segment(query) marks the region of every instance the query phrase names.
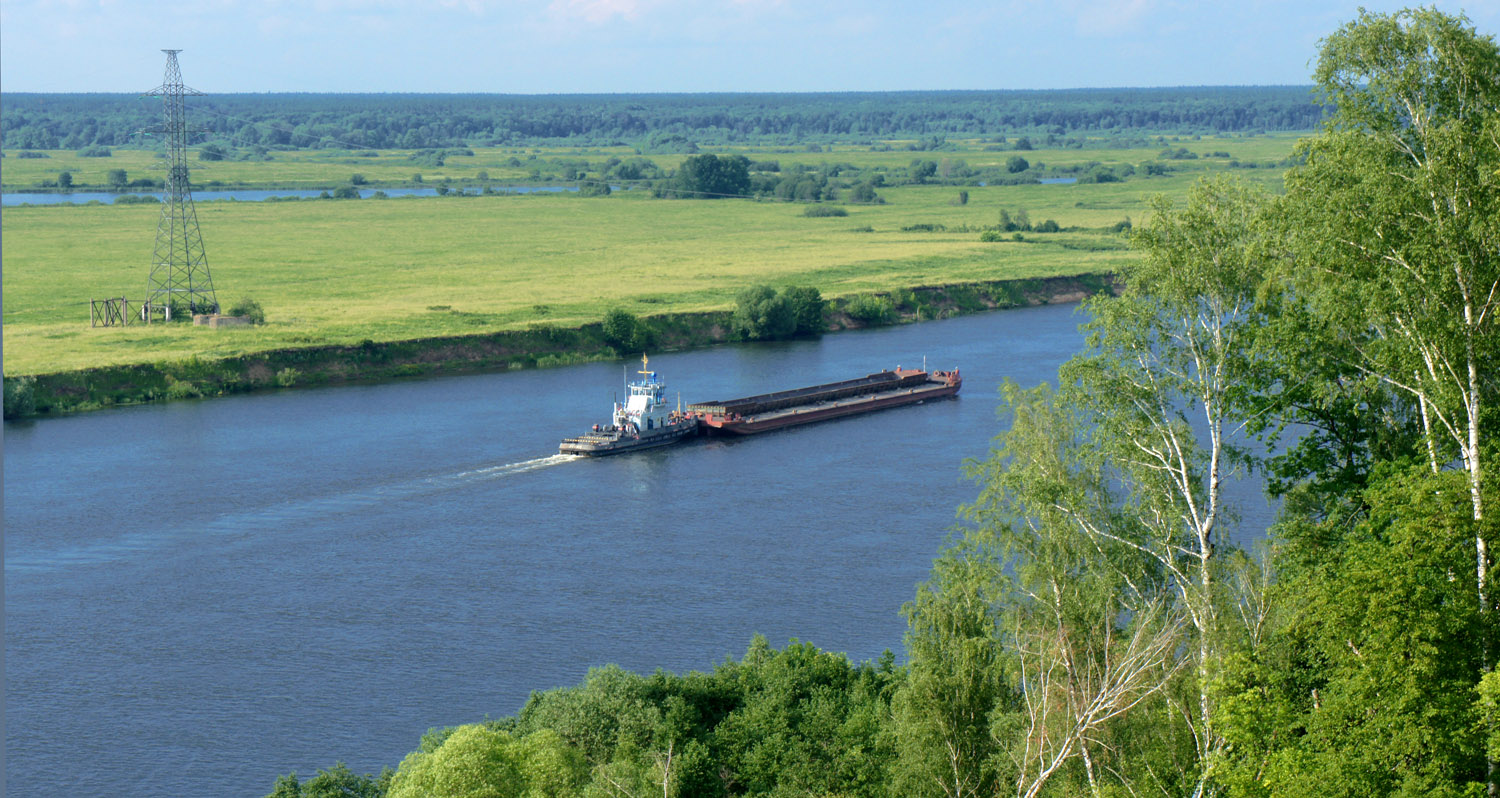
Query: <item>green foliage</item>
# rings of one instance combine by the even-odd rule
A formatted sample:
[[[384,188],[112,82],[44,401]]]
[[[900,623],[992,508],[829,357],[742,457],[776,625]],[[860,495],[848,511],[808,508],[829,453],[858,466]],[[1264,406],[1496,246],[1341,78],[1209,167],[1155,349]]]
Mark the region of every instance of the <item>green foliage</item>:
[[[877,193],[874,185],[869,182],[860,182],[851,188],[848,198],[849,202],[856,204],[884,204],[885,200]]]
[[[360,199],[361,196],[358,188],[352,186],[342,186],[335,189],[332,194],[332,199]]]
[[[1244,769],[1265,770],[1264,783],[1273,793],[1293,796],[1416,795],[1468,795],[1484,781],[1484,730],[1481,707],[1474,702],[1482,652],[1473,641],[1497,638],[1493,613],[1480,613],[1471,586],[1450,576],[1472,567],[1473,530],[1463,473],[1432,474],[1424,466],[1381,467],[1361,496],[1368,513],[1352,526],[1340,521],[1286,525],[1286,547],[1278,557],[1278,597],[1296,610],[1274,625],[1259,658],[1266,665],[1245,678],[1239,690],[1256,692],[1261,711],[1227,719],[1226,732],[1262,755],[1231,760]]]
[[[670,182],[658,190],[658,196],[681,198],[712,199],[747,196],[750,190],[749,160],[743,156],[703,154],[685,159]]]
[[[248,318],[252,324],[263,324],[265,320],[264,310],[258,301],[250,297],[243,297],[231,305],[228,311],[228,315]]]
[[[112,157],[113,153],[109,147],[95,145],[82,148],[76,152],[79,157],[89,158]]]
[[[782,290],[782,295],[789,305],[794,321],[793,335],[821,335],[826,329],[825,312],[827,304],[816,287],[808,286],[792,286]]]
[[[895,307],[889,298],[868,294],[860,294],[848,300],[845,304],[843,310],[851,319],[865,326],[878,326],[893,323],[896,317]]]
[[[1025,158],[1018,156],[1010,156],[1006,162],[1006,170],[1012,174],[1026,171],[1030,168],[1030,164]]]
[[[654,347],[656,340],[653,330],[634,315],[622,309],[617,308],[609,311],[603,320],[602,331],[606,343],[618,353],[623,355],[634,352],[644,352]]]
[[[35,378],[28,376],[8,376],[3,379],[3,414],[6,419],[16,418],[31,415],[36,411]]]
[[[750,340],[774,340],[788,337],[796,331],[797,319],[792,306],[785,295],[779,294],[772,286],[758,285],[744,289],[736,295],[735,306],[731,319],[732,328],[737,336]]]
[[[117,190],[125,187],[128,183],[128,178],[127,171],[123,169],[112,169],[107,172],[106,177],[107,184],[113,189]]]
[[[491,730],[479,725],[458,727],[434,751],[415,751],[402,761],[390,783],[389,798],[523,798],[527,786],[521,747],[518,741],[507,732]]]
[[[1008,688],[1009,672],[994,608],[1006,590],[1005,577],[989,541],[980,536],[966,536],[945,551],[934,564],[931,579],[919,586],[915,600],[902,607],[909,626],[905,642],[910,662],[908,681],[894,697],[892,731],[899,756],[893,783],[899,794],[918,796],[990,795],[1000,777],[991,741],[992,716],[1010,709],[1015,697]]]
[[[71,173],[67,171],[63,171],[58,174],[57,181],[57,186],[62,189],[67,189],[72,187],[73,183],[73,177]]]
[[[828,205],[810,205],[804,208],[802,215],[806,217],[820,218],[833,217],[848,217],[848,212],[846,209],[838,206]]]
[[[267,798],[385,798],[394,772],[387,768],[378,776],[356,774],[340,761],[332,768],[320,770],[318,774],[304,783],[300,783],[295,773],[288,774],[279,778]]]

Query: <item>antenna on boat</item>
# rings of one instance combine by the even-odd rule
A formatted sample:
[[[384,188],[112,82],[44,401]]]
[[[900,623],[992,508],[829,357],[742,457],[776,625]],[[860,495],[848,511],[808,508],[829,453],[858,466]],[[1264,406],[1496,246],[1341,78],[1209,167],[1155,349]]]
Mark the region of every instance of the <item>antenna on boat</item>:
[[[638,373],[640,373],[643,375],[649,375],[648,365],[649,361],[647,356],[643,351],[642,362],[642,371]]]
[[[923,366],[922,368],[923,372],[927,372],[927,358],[924,353],[923,360]]]

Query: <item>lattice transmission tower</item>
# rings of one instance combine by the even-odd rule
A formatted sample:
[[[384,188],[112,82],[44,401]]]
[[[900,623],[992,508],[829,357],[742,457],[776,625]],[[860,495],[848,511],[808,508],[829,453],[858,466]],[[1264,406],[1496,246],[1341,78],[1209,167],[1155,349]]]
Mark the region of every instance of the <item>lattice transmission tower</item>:
[[[167,316],[171,307],[195,313],[217,313],[219,308],[208,266],[190,187],[187,154],[188,129],[186,124],[184,96],[203,94],[184,85],[177,59],[180,50],[166,48],[167,62],[163,84],[142,96],[158,96],[163,98],[164,116],[162,131],[166,141],[167,173],[162,210],[157,230],[144,314]]]

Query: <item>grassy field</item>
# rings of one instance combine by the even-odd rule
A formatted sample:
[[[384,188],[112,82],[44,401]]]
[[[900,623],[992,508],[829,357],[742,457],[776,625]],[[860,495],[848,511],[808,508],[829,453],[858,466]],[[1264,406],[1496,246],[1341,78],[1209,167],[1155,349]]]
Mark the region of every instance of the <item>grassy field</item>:
[[[269,161],[191,161],[194,186],[260,186],[280,188],[329,188],[348,184],[354,174],[361,174],[370,186],[408,186],[419,173],[424,185],[451,183],[478,186],[482,172],[492,184],[546,182],[557,179],[556,161],[600,163],[610,158],[627,159],[638,155],[632,147],[605,148],[473,148],[473,155],[449,155],[441,167],[412,161],[412,151],[382,150],[368,158],[347,150],[273,151]],[[952,142],[958,151],[915,152],[904,149],[913,142],[898,140],[880,143],[878,150],[866,145],[823,146],[817,153],[803,148],[741,147],[714,151],[741,153],[754,160],[776,160],[785,168],[793,164],[849,163],[861,169],[906,167],[914,158],[962,160],[974,168],[1004,164],[1009,157],[1020,154],[1029,161],[1065,168],[1094,161],[1111,166],[1155,161],[1163,149],[1182,147],[1203,157],[1197,160],[1171,161],[1173,167],[1190,173],[1223,166],[1230,160],[1259,163],[1276,162],[1287,157],[1298,135],[1283,133],[1257,136],[1165,137],[1151,147],[1132,149],[1105,148],[1089,149],[989,150],[978,140]],[[144,178],[162,179],[165,163],[152,151],[115,148],[108,158],[84,158],[71,151],[49,151],[46,158],[17,158],[18,150],[6,150],[0,188],[6,191],[41,190],[64,170],[71,174],[75,189],[103,190],[110,170],[124,169],[129,180]],[[686,155],[647,155],[663,169],[674,169]],[[1207,157],[1214,152],[1228,153],[1229,158]]]
[[[1105,184],[969,187],[969,203],[958,206],[956,186],[905,186],[880,189],[888,205],[848,207],[848,217],[807,218],[802,205],[744,200],[657,200],[638,190],[595,199],[566,194],[266,203],[204,202],[197,209],[218,297],[227,306],[247,295],[264,305],[268,323],[259,328],[208,330],[179,324],[90,329],[89,299],[144,294],[159,208],[153,205],[17,207],[3,211],[5,374],[20,375],[198,357],[214,358],[289,347],[396,340],[524,328],[541,322],[563,327],[598,321],[613,306],[640,314],[729,309],[738,289],[757,283],[814,285],[828,297],[944,283],[1106,272],[1132,256],[1108,228],[1128,216],[1139,221],[1151,194],[1181,195],[1200,170]],[[1034,223],[1053,218],[1065,232],[1024,234],[1024,241],[980,242],[978,229],[1024,207]],[[1033,160],[1096,159],[1115,150],[1027,152]],[[1237,173],[1276,186],[1281,171],[1255,168]],[[1003,159],[1013,153],[968,152],[925,156]],[[778,154],[780,160],[843,158],[841,153]],[[1262,138],[1245,140],[1281,158],[1291,149],[1288,138],[1273,152]],[[947,231],[907,231],[913,225],[942,225]],[[8,180],[12,164],[46,162],[6,159]],[[890,158],[893,153],[850,153]],[[905,164],[915,153],[896,153]]]

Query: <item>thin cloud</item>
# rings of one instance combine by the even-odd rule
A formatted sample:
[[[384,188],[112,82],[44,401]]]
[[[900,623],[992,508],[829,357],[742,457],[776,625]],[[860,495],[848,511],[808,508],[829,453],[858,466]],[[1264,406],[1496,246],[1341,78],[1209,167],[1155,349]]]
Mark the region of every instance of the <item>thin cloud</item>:
[[[617,18],[632,21],[638,19],[649,3],[642,0],[554,0],[548,8],[553,16],[570,19],[579,19],[592,24],[602,24]]]

